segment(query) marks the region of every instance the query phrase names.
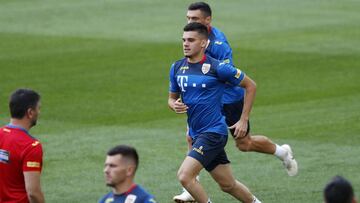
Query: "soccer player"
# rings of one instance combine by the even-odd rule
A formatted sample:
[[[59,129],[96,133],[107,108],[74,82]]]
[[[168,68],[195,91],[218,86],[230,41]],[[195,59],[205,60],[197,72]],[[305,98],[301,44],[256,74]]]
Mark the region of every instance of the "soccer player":
[[[9,124],[1,128],[0,129],[0,203],[7,203],[13,202],[22,203],[43,203],[45,202],[43,193],[41,189],[40,179],[42,167],[42,162],[43,152],[41,142],[29,134],[29,130],[35,125],[40,114],[40,95],[35,91],[27,89],[19,89],[11,94],[9,105],[11,117]]]
[[[107,156],[105,161],[104,176],[105,174],[106,185],[112,188],[112,191],[105,195],[98,203],[156,203],[153,196],[147,192],[144,188],[134,183],[135,173],[137,169],[139,162],[138,154],[135,148],[129,146],[123,145],[118,145],[108,151]]]
[[[200,23],[193,22],[184,27],[183,40],[183,50],[185,57],[172,64],[170,71],[170,89],[168,101],[169,107],[177,113],[187,113],[188,119],[189,134],[192,139],[192,149],[184,160],[179,169],[178,174],[179,181],[194,198],[198,203],[206,203],[211,202],[208,196],[200,183],[196,181],[196,177],[203,168],[207,170],[223,191],[228,193],[237,199],[246,203],[260,202],[256,197],[252,195],[248,188],[233,177],[228,158],[224,149],[227,142],[227,126],[225,120],[221,112],[221,100],[226,83],[235,86],[242,86],[246,92],[244,101],[243,116],[248,118],[254,100],[256,89],[255,83],[247,76],[242,72],[229,64],[221,62],[204,53],[208,42],[209,33],[207,27]],[[234,135],[236,139],[246,136],[248,125],[247,121],[241,118],[235,127]]]
[[[211,25],[212,17],[212,12],[210,7],[207,3],[201,2],[196,2],[189,5],[187,13],[187,23],[196,22],[201,23],[208,27],[209,35],[209,40],[205,52],[207,54],[214,58],[223,62],[233,64],[232,54],[232,50],[224,33]],[[247,135],[240,139],[235,139],[237,148],[241,151],[245,152],[249,152],[251,151],[274,155],[281,160],[289,176],[293,176],[297,174],[297,163],[293,156],[291,148],[287,144],[280,146],[270,140],[269,138],[262,135],[251,135],[248,132]],[[226,85],[222,99],[223,107],[222,112],[225,117],[227,125],[230,127],[230,131],[234,136],[234,126],[241,117],[243,105],[244,89],[240,87],[234,87],[230,85]],[[193,199],[189,193],[184,189],[182,194],[174,196],[173,200],[180,202],[193,202]],[[188,145],[188,151],[192,149],[192,142],[191,137],[187,135],[186,138]],[[248,121],[248,125],[250,125],[248,118],[242,117]]]
[[[344,178],[340,176],[336,176],[325,186],[324,191],[324,202],[327,203],[357,203],[357,201],[354,195],[353,189],[351,183]]]

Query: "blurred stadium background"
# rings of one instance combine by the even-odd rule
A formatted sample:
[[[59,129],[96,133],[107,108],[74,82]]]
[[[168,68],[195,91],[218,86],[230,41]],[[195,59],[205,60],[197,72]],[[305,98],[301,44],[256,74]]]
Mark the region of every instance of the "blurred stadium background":
[[[187,5],[193,1],[137,0],[61,0],[33,1],[15,0],[9,1],[1,0],[0,8],[0,125],[8,123],[8,95],[17,88],[26,87],[38,90],[42,95],[42,114],[38,125],[30,132],[42,141],[45,151],[45,161],[42,182],[47,201],[51,203],[64,202],[74,203],[95,202],[109,190],[104,184],[102,169],[106,151],[115,144],[130,144],[138,149],[141,159],[136,181],[156,196],[159,202],[172,202],[172,196],[180,192],[180,186],[176,178],[176,172],[185,154],[185,116],[176,115],[167,108],[168,72],[171,63],[182,57],[181,37]],[[234,63],[254,79],[259,87],[251,118],[252,132],[267,135],[277,142],[291,144],[300,167],[299,176],[288,178],[279,161],[272,157],[254,153],[241,153],[235,149],[233,140],[229,139],[227,149],[235,176],[249,187],[265,203],[287,203],[322,202],[322,187],[333,175],[340,174],[350,179],[359,195],[360,181],[359,171],[360,117],[360,2],[356,0],[337,1],[333,0],[257,0],[251,1],[237,0],[217,1],[208,1],[213,10],[213,25],[225,32],[234,51]],[[237,202],[226,194],[221,192],[213,180],[204,172],[201,179],[214,202]]]

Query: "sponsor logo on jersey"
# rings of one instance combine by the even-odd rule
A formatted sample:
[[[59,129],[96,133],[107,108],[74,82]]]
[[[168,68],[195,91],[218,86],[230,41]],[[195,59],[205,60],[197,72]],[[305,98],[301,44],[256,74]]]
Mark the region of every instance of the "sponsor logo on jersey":
[[[226,63],[230,63],[230,59],[225,59],[221,62]]]
[[[110,197],[106,199],[105,202],[106,203],[110,203],[114,202],[114,198]]]
[[[203,146],[198,147],[200,148],[195,148],[195,147],[192,149],[202,155],[204,155],[204,154],[203,150],[202,152]]]
[[[150,201],[148,202],[156,203],[156,201],[152,198],[148,200]]]
[[[236,72],[235,78],[239,79],[239,78],[241,75],[241,70],[237,69],[237,74]]]
[[[181,67],[180,68],[180,72],[181,70],[184,75],[185,71],[189,69],[189,67],[187,66],[183,66]]]
[[[10,129],[5,128],[2,130],[8,133],[12,132],[11,131]]]
[[[214,43],[218,45],[220,45],[224,42],[219,41],[215,41]]]
[[[135,203],[137,196],[132,194],[129,194],[126,198],[124,202],[125,203]]]
[[[209,72],[211,65],[209,64],[203,63],[205,64],[203,64],[201,69],[203,74],[207,74]]]
[[[8,164],[9,162],[10,153],[8,151],[1,149],[0,150],[0,163],[3,163]]]
[[[31,161],[27,162],[27,167],[32,168],[40,168],[40,163],[38,162],[29,162]]]
[[[185,87],[187,87],[188,77],[189,76],[179,76],[178,74],[177,79],[177,80],[179,87],[180,87],[182,92],[186,92]]]
[[[34,141],[36,142],[32,143],[32,147],[33,145],[34,147],[38,145],[40,142],[38,141]]]

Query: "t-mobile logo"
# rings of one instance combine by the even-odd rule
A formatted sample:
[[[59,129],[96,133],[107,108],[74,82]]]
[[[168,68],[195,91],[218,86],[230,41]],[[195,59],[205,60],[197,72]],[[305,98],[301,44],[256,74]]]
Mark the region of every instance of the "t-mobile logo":
[[[181,91],[184,92],[185,92],[185,87],[187,87],[188,77],[189,76],[177,76],[177,81],[179,86],[181,87]]]

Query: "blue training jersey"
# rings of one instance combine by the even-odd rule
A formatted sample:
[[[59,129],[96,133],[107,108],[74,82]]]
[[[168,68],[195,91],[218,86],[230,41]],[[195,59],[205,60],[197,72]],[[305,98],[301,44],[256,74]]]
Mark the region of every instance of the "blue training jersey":
[[[188,106],[187,114],[188,118],[187,121],[189,128],[189,135],[194,139],[201,133],[216,133],[225,136],[228,134],[227,127],[225,120],[221,113],[222,102],[221,101],[226,84],[230,84],[232,86],[237,86],[245,76],[243,72],[228,63],[223,63],[205,54],[203,60],[198,63],[189,63],[186,57],[172,64],[170,71],[170,92],[176,93],[180,93],[183,103]]]
[[[232,65],[233,65],[232,52],[232,50],[228,42],[226,37],[223,32],[222,32],[218,29],[214,27],[210,27],[209,34],[209,43],[206,49],[205,53],[216,59],[222,61],[220,62],[228,63]],[[225,104],[234,103],[243,99],[244,95],[244,89],[240,87],[236,86],[236,87],[230,85],[226,85],[222,99],[222,103]]]
[[[120,194],[115,194],[112,192],[110,192],[100,199],[99,203],[156,203],[155,199],[154,199],[153,195],[149,194],[145,189],[138,185],[134,184],[127,192]]]

